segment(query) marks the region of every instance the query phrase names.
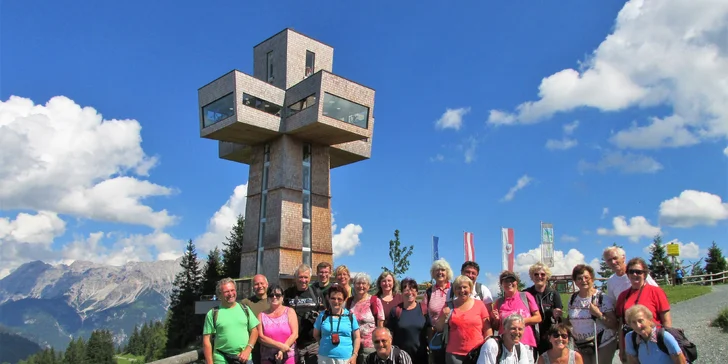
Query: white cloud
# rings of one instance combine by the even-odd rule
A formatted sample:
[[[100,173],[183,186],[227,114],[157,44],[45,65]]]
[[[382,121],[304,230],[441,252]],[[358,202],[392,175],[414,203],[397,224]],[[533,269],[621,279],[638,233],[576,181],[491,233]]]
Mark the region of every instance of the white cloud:
[[[532,178],[527,175],[523,175],[523,176],[519,178],[516,184],[512,187],[510,189],[506,195],[502,198],[502,201],[511,201],[515,196],[516,192],[517,192],[525,187],[532,182]]]
[[[564,137],[563,139],[559,140],[551,139],[547,140],[545,147],[549,150],[567,150],[572,148],[578,145],[578,141],[576,139],[572,139]]]
[[[563,127],[563,131],[565,135],[572,135],[574,132],[578,127],[580,123],[579,120],[576,120],[571,123],[565,124]]]
[[[602,219],[609,215],[609,209],[606,207],[604,207],[602,213],[601,217]]]
[[[595,258],[588,262],[585,259],[585,255],[576,249],[570,249],[565,255],[563,251],[558,250],[554,250],[554,267],[549,268],[553,275],[571,274],[574,267],[579,264],[587,264],[599,271],[599,259]],[[520,274],[522,280],[530,282],[530,278],[528,274],[528,269],[534,264],[541,261],[541,247],[532,249],[525,253],[516,254],[514,265],[514,270]]]
[[[727,157],[728,155],[728,147],[726,147],[723,152]]]
[[[572,236],[565,234],[561,236],[561,241],[566,243],[573,242],[578,242],[578,237],[574,236]]]
[[[430,161],[433,162],[440,162],[444,161],[444,156],[442,154],[438,154],[435,156],[430,158]]]
[[[363,231],[361,225],[348,224],[337,233],[336,232],[337,226],[333,214],[332,215],[332,233],[333,235],[332,240],[334,259],[340,257],[354,254],[356,249],[361,243],[359,236]]]
[[[714,225],[719,221],[728,219],[728,203],[723,203],[721,197],[710,193],[692,190],[684,190],[679,196],[662,202],[660,205],[660,220],[662,224],[669,226],[686,228],[698,225]]]
[[[471,108],[467,107],[468,108],[461,108],[453,109],[447,108],[444,114],[437,120],[435,124],[437,129],[453,129],[458,130],[461,128],[463,121],[463,117],[470,112]]]
[[[612,222],[614,229],[600,228],[597,229],[597,234],[602,235],[612,235],[628,237],[631,241],[636,242],[643,237],[651,238],[661,233],[660,227],[652,226],[646,218],[642,216],[637,216],[630,218],[629,222],[627,222],[624,216],[618,216],[613,218]]]
[[[206,232],[194,239],[196,247],[201,254],[204,255],[216,246],[222,248],[222,243],[225,242],[233,226],[237,223],[237,219],[239,215],[245,215],[245,211],[247,198],[247,184],[243,184],[235,187],[233,193],[223,205],[213,214],[208,223]]]
[[[666,243],[668,244],[672,244],[674,243],[680,245],[680,258],[689,259],[698,259],[701,254],[699,245],[694,242],[692,242],[685,244],[677,239],[674,239]],[[647,253],[651,252],[651,249],[654,244],[652,243],[646,247]]]
[[[726,36],[726,19],[728,15],[728,1],[698,0],[687,2],[680,0],[631,0],[626,2],[616,19],[613,30],[581,65],[579,70],[565,69],[543,78],[539,87],[538,100],[521,103],[513,112],[491,110],[489,122],[495,124],[533,123],[545,119],[558,112],[568,112],[580,107],[590,107],[605,111],[617,111],[632,107],[669,106],[673,113],[664,118],[654,118],[645,126],[635,126],[617,133],[611,140],[618,146],[644,148],[675,147],[689,145],[705,140],[728,137],[728,90],[725,86],[725,80],[728,76],[728,42]]]
[[[463,146],[464,150],[464,159],[466,163],[470,163],[474,161],[476,159],[476,155],[475,155],[478,144],[478,142],[474,137],[470,137],[465,143]]]
[[[34,215],[26,213],[19,213],[13,221],[7,218],[0,218],[0,247],[9,242],[19,242],[33,244],[49,244],[56,237],[64,234],[66,225],[64,221],[58,217],[56,213],[45,211],[40,211]]]
[[[588,162],[581,160],[578,164],[578,168],[581,173],[590,170],[595,170],[604,173],[609,170],[614,169],[626,174],[649,173],[655,173],[663,169],[662,165],[651,157],[632,153],[625,153],[620,151],[606,152],[599,161],[595,163]]]
[[[68,98],[61,96],[52,98],[44,105],[36,105],[29,99],[11,96],[8,101],[0,102],[0,197],[4,209],[47,211],[98,220],[145,225],[159,230],[173,223],[177,220],[165,210],[156,211],[141,201],[154,196],[170,195],[175,190],[137,178],[147,176],[150,169],[157,164],[157,158],[146,156],[141,146],[140,124],[135,120],[105,120],[95,109],[88,107],[83,108]]]

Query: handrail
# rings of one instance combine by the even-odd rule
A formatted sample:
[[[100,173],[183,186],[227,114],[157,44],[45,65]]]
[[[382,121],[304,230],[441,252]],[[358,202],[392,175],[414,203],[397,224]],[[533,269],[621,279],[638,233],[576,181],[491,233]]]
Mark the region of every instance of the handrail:
[[[202,349],[199,349],[191,351],[185,353],[170,357],[151,362],[150,364],[189,364],[194,362],[200,360],[204,359],[204,354]]]

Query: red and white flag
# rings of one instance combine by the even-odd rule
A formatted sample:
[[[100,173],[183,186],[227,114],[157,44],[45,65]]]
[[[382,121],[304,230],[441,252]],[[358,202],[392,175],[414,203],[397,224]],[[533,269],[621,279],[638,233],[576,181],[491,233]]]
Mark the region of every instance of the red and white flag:
[[[515,245],[514,238],[514,229],[510,228],[502,228],[502,265],[504,270],[513,271],[514,265],[514,250]]]
[[[474,240],[473,233],[468,232],[464,232],[464,245],[465,261],[475,261],[475,255]]]

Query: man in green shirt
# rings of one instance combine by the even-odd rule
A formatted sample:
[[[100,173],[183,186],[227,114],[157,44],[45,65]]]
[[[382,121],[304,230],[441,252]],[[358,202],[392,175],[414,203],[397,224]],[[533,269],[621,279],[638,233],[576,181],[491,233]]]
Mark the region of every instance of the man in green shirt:
[[[253,277],[252,281],[254,294],[251,296],[242,300],[241,303],[250,307],[257,318],[260,312],[268,310],[270,304],[267,299],[268,280],[263,274],[258,274]],[[254,364],[261,364],[260,349],[260,343],[257,341],[252,352],[252,359]]]
[[[224,278],[217,283],[217,294],[220,299],[220,307],[209,311],[206,316],[203,331],[203,348],[206,364],[226,364],[226,356],[232,358],[236,357],[245,364],[249,361],[251,352],[257,340],[258,334],[257,328],[260,323],[251,309],[237,302],[237,295],[235,282],[229,278]],[[216,335],[213,343],[211,339],[212,334]],[[217,310],[217,318],[214,317]]]

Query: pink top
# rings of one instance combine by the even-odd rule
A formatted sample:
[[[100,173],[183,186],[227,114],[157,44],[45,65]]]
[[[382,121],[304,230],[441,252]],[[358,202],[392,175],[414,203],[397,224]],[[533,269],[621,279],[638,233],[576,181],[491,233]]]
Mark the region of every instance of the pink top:
[[[374,301],[371,297],[353,305],[350,310],[354,313],[359,325],[361,347],[366,348],[373,348],[372,334],[376,327],[376,320],[383,320],[385,317],[381,299],[376,297],[376,307],[372,308],[371,302]],[[375,320],[373,312],[374,311],[378,314]]]
[[[480,300],[473,300],[474,304],[469,310],[465,311],[455,308],[452,312],[449,322],[449,338],[447,343],[446,352],[461,355],[467,355],[470,350],[481,344],[486,340],[483,334],[483,321],[489,318],[489,313],[484,303]]]
[[[261,314],[263,331],[264,335],[273,340],[283,343],[291,336],[292,331],[288,321],[288,307],[286,307],[281,315],[277,317],[272,317],[263,312]],[[263,363],[275,363],[269,359],[274,359],[278,351],[278,349],[261,344],[260,350],[261,352],[261,359]],[[288,353],[288,358],[282,363],[287,364],[295,364],[295,359],[294,353],[295,346],[295,342]]]
[[[499,333],[504,333],[503,323],[508,316],[514,313],[517,313],[526,318],[532,317],[531,312],[540,310],[539,309],[534,297],[530,293],[525,292],[530,308],[525,306],[520,297],[521,292],[516,292],[513,296],[504,299],[504,301],[499,310],[500,325],[499,329]],[[532,325],[526,325],[521,340],[524,344],[535,348],[537,345],[535,338],[533,334],[533,329]]]

